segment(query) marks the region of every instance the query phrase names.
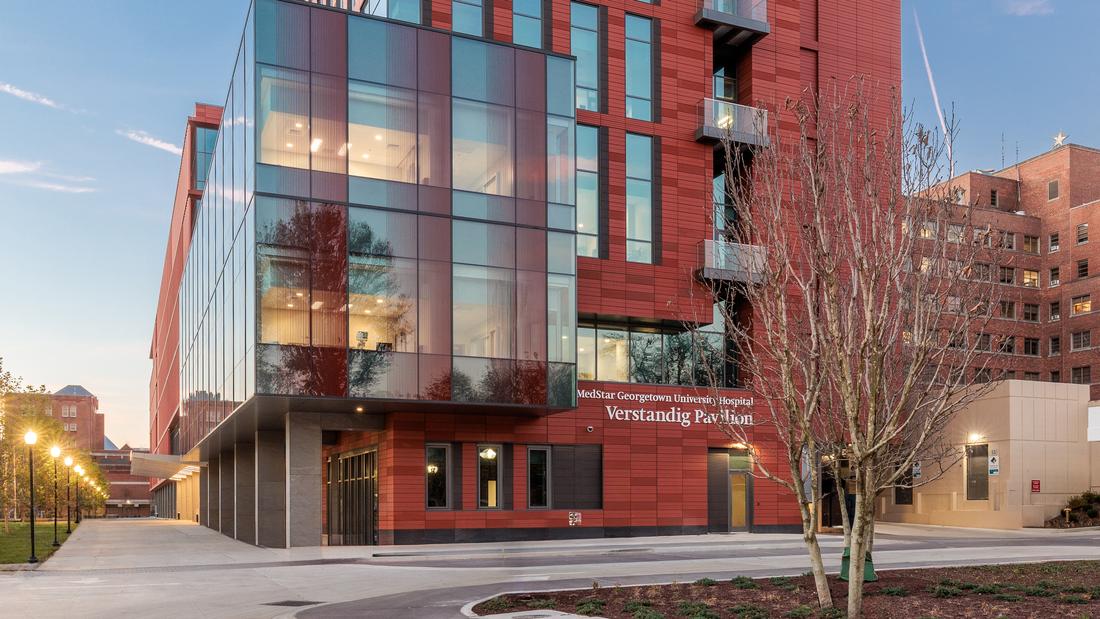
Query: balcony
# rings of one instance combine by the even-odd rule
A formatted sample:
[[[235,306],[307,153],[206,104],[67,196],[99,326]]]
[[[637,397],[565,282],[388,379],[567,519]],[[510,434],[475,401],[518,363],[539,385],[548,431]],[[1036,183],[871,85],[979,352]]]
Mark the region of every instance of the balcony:
[[[766,264],[766,251],[764,247],[725,241],[705,240],[699,244],[699,266],[695,274],[703,280],[716,281],[727,281],[749,283],[762,283]]]
[[[724,100],[707,98],[699,103],[701,123],[695,135],[697,141],[721,141],[727,139],[738,144],[757,146],[766,146],[770,143],[767,136],[768,120],[767,110],[743,105]]]
[[[771,31],[767,21],[767,0],[701,0],[694,19],[696,25],[713,29],[715,41],[732,46],[750,45]]]

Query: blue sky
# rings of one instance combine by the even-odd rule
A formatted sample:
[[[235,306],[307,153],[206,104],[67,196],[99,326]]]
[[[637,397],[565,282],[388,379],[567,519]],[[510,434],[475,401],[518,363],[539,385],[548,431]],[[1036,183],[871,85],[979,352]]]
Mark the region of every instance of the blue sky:
[[[99,396],[108,435],[118,443],[147,444],[149,360],[151,329],[179,160],[173,151],[181,144],[184,122],[195,101],[222,102],[248,0],[189,0],[185,3],[102,0],[89,3],[7,2],[0,23],[0,182],[0,350],[6,367],[53,390],[78,382]],[[1100,146],[1100,75],[1095,24],[1100,23],[1100,2],[1081,0],[903,0],[903,93],[919,118],[933,125],[936,121],[913,22],[913,9],[918,10],[942,105],[954,104],[962,128],[955,149],[958,170],[1000,166],[1003,131],[1006,163],[1012,164],[1018,142],[1021,158],[1049,149],[1052,135],[1065,130],[1071,142]]]

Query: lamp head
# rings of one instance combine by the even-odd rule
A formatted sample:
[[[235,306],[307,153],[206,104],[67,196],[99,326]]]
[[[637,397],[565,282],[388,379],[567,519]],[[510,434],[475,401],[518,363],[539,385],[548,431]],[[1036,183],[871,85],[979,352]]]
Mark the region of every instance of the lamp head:
[[[50,452],[51,457],[56,458],[58,458],[61,454],[61,450],[59,446],[55,445],[51,447]]]
[[[37,440],[37,434],[32,430],[28,430],[24,436],[24,440],[27,445],[32,445],[36,444]]]
[[[73,460],[71,456],[66,456],[63,461],[65,466],[70,468],[73,464]]]
[[[77,465],[74,467],[74,471],[79,475],[83,475],[84,471],[84,470],[81,465]]]

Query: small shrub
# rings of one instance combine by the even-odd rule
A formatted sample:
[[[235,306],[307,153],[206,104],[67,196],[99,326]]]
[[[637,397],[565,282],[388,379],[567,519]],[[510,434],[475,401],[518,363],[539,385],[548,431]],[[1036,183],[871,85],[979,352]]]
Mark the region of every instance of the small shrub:
[[[1100,505],[1100,493],[1089,491],[1085,491],[1087,492],[1082,493],[1081,498],[1088,503],[1098,505]]]
[[[678,605],[678,609],[681,615],[689,619],[719,619],[719,615],[708,607],[705,603],[687,600],[682,600]]]
[[[602,614],[605,606],[605,602],[599,598],[589,597],[578,601],[576,608],[577,614],[588,616],[592,616]]]
[[[995,583],[991,584],[983,584],[973,589],[973,593],[985,595],[1000,593],[1003,589],[1002,585]]]
[[[733,616],[738,619],[768,619],[770,615],[769,611],[757,605],[749,603],[740,603],[728,609]]]
[[[960,589],[956,587],[944,585],[943,584],[934,586],[931,590],[932,595],[937,598],[949,598],[958,597],[964,595],[964,592]]]
[[[958,583],[958,588],[967,591],[971,591],[975,590],[980,586],[976,583],[968,582]]]
[[[652,606],[651,602],[647,600],[630,600],[624,604],[624,611],[629,613],[633,613],[642,608],[647,608]]]
[[[807,605],[800,605],[784,614],[784,617],[791,619],[805,619],[813,616],[814,612],[813,608]]]
[[[1060,589],[1059,585],[1049,580],[1041,580],[1034,584],[1035,586],[1046,589]]]
[[[1072,510],[1077,510],[1082,509],[1089,505],[1090,501],[1086,499],[1082,496],[1072,496],[1067,501],[1066,506]]]
[[[1061,588],[1064,593],[1074,593],[1078,594],[1089,593],[1090,590],[1086,587],[1078,585],[1072,585]]]
[[[794,592],[800,587],[788,577],[774,577],[770,579],[770,583],[774,586],[782,590],[789,592]]]
[[[753,579],[746,576],[736,576],[730,582],[735,588],[748,590],[749,589],[754,589],[758,588],[758,584]]]
[[[818,616],[821,619],[844,619],[846,612],[839,608],[831,607],[820,610]]]
[[[523,604],[529,608],[534,609],[548,609],[556,607],[556,601],[551,598],[527,598],[522,600]]]
[[[1089,600],[1083,596],[1079,595],[1066,595],[1059,598],[1058,601],[1065,604],[1088,604]]]
[[[713,586],[717,584],[717,581],[707,577],[705,577],[698,580],[693,583],[694,585],[705,586]]]
[[[1018,602],[1023,599],[1021,596],[1013,594],[1007,593],[999,593],[993,595],[993,598],[999,601],[1008,602]]]
[[[1091,506],[1086,509],[1086,513],[1089,518],[1094,519],[1100,517],[1100,508],[1095,506]]]
[[[505,598],[498,596],[484,602],[480,606],[485,610],[494,613],[503,612],[511,606]]]
[[[960,584],[959,582],[949,578],[944,578],[937,583],[942,586],[949,587],[953,587],[958,588]]]
[[[1064,568],[1064,565],[1060,563],[1048,563],[1040,566],[1039,571],[1045,574],[1061,574]],[[1019,568],[1015,568],[1013,571],[1018,574],[1022,572]]]
[[[1056,592],[1047,588],[1039,586],[1033,586],[1031,587],[1026,587],[1022,588],[1022,592],[1027,596],[1034,597],[1050,597],[1054,596]]]
[[[905,597],[909,595],[909,591],[905,587],[897,586],[891,586],[887,587],[884,587],[879,591],[884,595],[896,597]]]
[[[632,619],[665,619],[665,616],[661,612],[649,607],[641,607],[632,613]]]

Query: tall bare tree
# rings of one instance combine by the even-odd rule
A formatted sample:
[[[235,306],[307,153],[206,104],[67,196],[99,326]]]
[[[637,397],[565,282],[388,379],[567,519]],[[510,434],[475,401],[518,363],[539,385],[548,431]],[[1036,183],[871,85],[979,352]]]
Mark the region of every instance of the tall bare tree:
[[[739,424],[740,416],[719,416],[721,428],[734,440],[750,445],[763,426],[770,426],[781,446],[780,466],[767,467],[763,458],[756,460],[755,474],[771,479],[796,496],[820,605],[833,606],[817,536],[822,475],[836,476],[856,498],[853,513],[845,515],[845,537],[851,548],[848,617],[861,615],[863,561],[872,541],[875,496],[888,488],[932,482],[962,457],[943,432],[954,415],[991,387],[989,321],[1002,293],[993,276],[996,266],[1008,263],[987,226],[982,225],[980,205],[965,203],[947,180],[946,146],[951,137],[927,131],[902,110],[897,91],[878,93],[856,78],[819,93],[809,92],[774,109],[769,128],[758,122],[759,138],[770,135],[769,145],[748,150],[731,138],[724,140],[725,170],[725,209],[716,209],[712,267],[732,276],[704,278],[734,341],[721,365],[737,365],[744,382],[767,407],[769,414],[751,427]],[[723,386],[721,366],[707,370],[716,401]],[[911,478],[915,463],[924,466],[921,480]]]

